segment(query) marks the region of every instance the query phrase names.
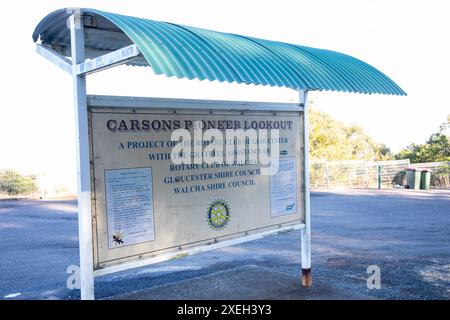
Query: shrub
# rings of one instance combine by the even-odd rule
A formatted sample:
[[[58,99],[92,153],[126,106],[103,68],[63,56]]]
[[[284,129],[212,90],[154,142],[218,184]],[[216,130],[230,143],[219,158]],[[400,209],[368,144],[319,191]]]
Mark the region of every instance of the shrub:
[[[450,167],[448,164],[437,169],[433,169],[431,172],[430,187],[440,189],[450,188]],[[406,169],[397,173],[393,179],[392,182],[393,185],[398,185],[402,186],[406,185]]]
[[[23,175],[13,170],[2,170],[0,173],[0,193],[4,193],[11,196],[23,195],[27,195],[38,191],[38,187],[37,182],[35,176],[31,176]]]
[[[405,186],[406,184],[406,170],[401,170],[403,171],[398,172],[394,177],[392,181],[392,183],[395,187],[395,185]]]
[[[431,186],[432,186],[436,188],[449,188],[450,186],[450,165],[446,165],[441,167],[433,172],[432,171],[430,182]]]

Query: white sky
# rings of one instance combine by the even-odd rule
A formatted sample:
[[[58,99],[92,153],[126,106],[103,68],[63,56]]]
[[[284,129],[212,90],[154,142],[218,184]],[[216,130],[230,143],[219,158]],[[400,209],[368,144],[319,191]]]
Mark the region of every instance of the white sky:
[[[412,142],[423,143],[439,126],[450,112],[449,101],[446,96],[450,82],[450,46],[449,41],[450,19],[450,2],[446,0],[380,0],[376,1],[350,0],[293,0],[259,1],[163,0],[159,1],[125,0],[66,1],[34,0],[0,1],[1,18],[0,23],[2,46],[0,51],[2,79],[2,102],[0,116],[0,168],[10,168],[51,175],[65,184],[75,182],[75,149],[71,78],[35,53],[31,35],[38,22],[51,11],[65,7],[89,7],[119,13],[241,34],[334,50],[347,53],[371,64],[389,76],[408,93],[407,97],[320,92],[311,94],[314,105],[342,121],[359,124],[378,141],[386,144],[396,151]],[[294,90],[171,79],[164,76],[154,76],[149,68],[133,68],[122,67],[88,78],[89,93],[190,98],[273,101],[293,101],[298,98]]]

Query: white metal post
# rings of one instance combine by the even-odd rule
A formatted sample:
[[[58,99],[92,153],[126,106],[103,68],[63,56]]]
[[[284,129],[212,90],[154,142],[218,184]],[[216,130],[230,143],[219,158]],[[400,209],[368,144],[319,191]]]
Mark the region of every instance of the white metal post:
[[[311,260],[311,230],[310,207],[310,187],[309,144],[308,114],[308,92],[306,91],[300,91],[299,100],[300,104],[303,104],[304,108],[304,117],[303,119],[304,123],[303,130],[304,128],[303,138],[304,147],[303,186],[304,184],[303,192],[304,200],[305,228],[301,230],[301,252],[302,274],[302,286],[307,287],[312,287]]]
[[[79,13],[75,13],[70,18],[70,22],[73,76],[74,86],[74,97],[76,124],[77,166],[78,190],[78,210],[79,232],[80,268],[81,300],[94,300],[94,279],[92,241],[91,191],[90,183],[90,165],[89,148],[88,125],[86,75],[77,75],[77,64],[85,62],[85,45],[83,16]]]

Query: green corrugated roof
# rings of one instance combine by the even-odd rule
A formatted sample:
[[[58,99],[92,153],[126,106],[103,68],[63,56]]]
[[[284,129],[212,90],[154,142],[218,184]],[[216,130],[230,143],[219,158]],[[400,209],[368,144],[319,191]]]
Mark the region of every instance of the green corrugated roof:
[[[348,92],[405,95],[404,91],[395,83],[380,71],[365,62],[344,54],[332,51],[266,40],[169,23],[109,13],[92,9],[80,9],[84,14],[104,22],[102,28],[109,23],[108,30],[125,33],[130,42],[137,45],[148,64],[156,74],[163,74],[180,78],[211,80],[284,87],[296,89],[341,91]],[[70,35],[65,23],[72,11],[68,9],[62,9],[52,13],[42,20],[32,36],[35,42],[40,37],[42,42],[57,48],[70,47]],[[86,46],[93,49],[108,51],[119,49],[125,45],[127,41],[106,38],[99,41],[86,41]]]

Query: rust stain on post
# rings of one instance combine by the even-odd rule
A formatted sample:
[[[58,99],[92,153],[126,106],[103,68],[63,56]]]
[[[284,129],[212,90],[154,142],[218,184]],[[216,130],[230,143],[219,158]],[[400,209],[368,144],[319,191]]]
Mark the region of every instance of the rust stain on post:
[[[311,269],[302,269],[302,286],[308,288],[312,287],[312,278]]]

